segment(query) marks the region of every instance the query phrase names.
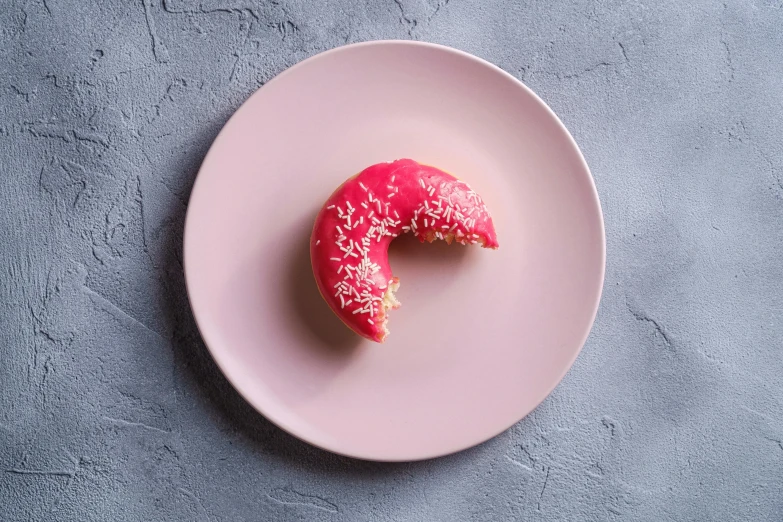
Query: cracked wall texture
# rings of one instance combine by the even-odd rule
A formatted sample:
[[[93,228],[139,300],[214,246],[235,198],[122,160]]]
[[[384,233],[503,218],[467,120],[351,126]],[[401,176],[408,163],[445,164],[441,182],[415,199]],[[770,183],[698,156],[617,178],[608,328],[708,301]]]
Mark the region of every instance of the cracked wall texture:
[[[688,2],[413,0],[332,1],[278,0],[0,0],[0,484],[0,521],[255,521],[720,520],[783,520],[783,140],[783,5],[780,1]],[[181,261],[183,215],[196,170],[216,133],[239,104],[274,75],[304,58],[341,44],[379,38],[409,38],[451,45],[490,60],[529,84],[553,107],[576,137],[593,171],[605,212],[608,246],[607,276],[601,309],[585,349],[561,385],[533,414],[496,439],[457,455],[426,462],[388,465],[353,461],[316,450],[282,432],[251,410],[222,378],[197,335],[185,298]]]

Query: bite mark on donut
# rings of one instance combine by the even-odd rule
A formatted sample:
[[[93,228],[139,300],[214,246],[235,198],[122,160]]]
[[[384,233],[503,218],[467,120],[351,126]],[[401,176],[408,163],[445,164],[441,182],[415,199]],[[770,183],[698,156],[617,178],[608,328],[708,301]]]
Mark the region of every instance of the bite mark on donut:
[[[388,311],[399,308],[401,304],[396,297],[395,293],[399,288],[400,285],[399,278],[395,277],[389,282],[389,285],[383,295],[381,306],[379,309],[378,317],[376,319],[381,326],[382,331],[380,333],[379,342],[383,342],[390,333],[388,326]]]

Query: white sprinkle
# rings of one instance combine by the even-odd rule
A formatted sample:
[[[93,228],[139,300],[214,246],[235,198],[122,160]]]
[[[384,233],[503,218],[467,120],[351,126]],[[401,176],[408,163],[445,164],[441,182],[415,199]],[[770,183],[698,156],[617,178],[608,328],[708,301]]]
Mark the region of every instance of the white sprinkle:
[[[368,206],[365,202],[361,202],[361,206],[363,206],[366,210],[368,207]]]
[[[339,225],[335,227],[337,228],[336,229],[340,235],[343,235],[343,232]]]
[[[372,193],[369,193],[368,191],[368,199],[371,204],[373,202],[373,198]]]
[[[317,246],[319,245],[321,241],[319,240],[316,241],[316,246]]]
[[[396,195],[395,194],[393,191],[392,193],[388,194],[388,196],[386,197],[390,198]]]
[[[394,190],[394,186],[389,184],[388,186],[387,184],[387,188],[392,189],[390,190]]]
[[[378,213],[380,214],[384,213],[382,211],[381,203],[380,200],[378,200],[376,199],[375,201],[377,205]]]
[[[375,212],[374,210],[371,210],[369,214],[368,213],[368,218],[372,218],[374,216]]]
[[[351,226],[351,217],[349,214],[347,217],[347,226],[350,230]]]
[[[359,182],[360,187],[366,192],[368,190],[366,186],[361,182]]]
[[[403,226],[402,229],[405,233],[406,232],[410,231],[410,227],[408,226]]]
[[[340,274],[344,267],[344,265],[340,265],[337,271],[337,274]]]
[[[342,282],[340,282],[336,283],[333,287],[334,288],[336,288],[342,284]]]
[[[335,205],[333,204],[328,206],[327,205],[327,209],[334,209],[335,207]]]
[[[428,191],[430,196],[434,196],[433,195],[435,191],[435,188],[434,187],[430,187],[429,191]]]
[[[395,210],[394,212],[396,218],[397,216],[398,220],[400,217],[397,211]]]
[[[341,262],[341,259],[336,257],[331,257],[330,260],[339,262],[340,260]]]
[[[427,200],[424,201],[424,202],[426,209],[429,209],[429,204]]]
[[[391,178],[391,182],[394,182],[396,177],[396,175],[393,175]]]
[[[351,255],[353,257],[358,258],[358,255],[354,252],[350,252],[349,255]]]
[[[343,213],[342,209],[338,205],[337,210],[338,210],[338,214],[341,218],[343,214]]]
[[[341,308],[345,308],[345,302],[342,294],[339,295],[339,296],[341,303]]]
[[[346,201],[346,204],[349,210],[353,211],[354,209],[349,201]]]
[[[419,182],[422,188],[426,188],[425,184],[423,180],[424,179],[419,179]]]
[[[345,302],[345,306],[350,305],[353,301],[353,299],[349,299],[349,300]]]
[[[359,223],[359,224],[363,224],[363,220],[364,216],[360,216]]]
[[[458,225],[458,223],[454,223],[449,230],[450,232],[454,230]]]
[[[427,218],[424,218],[424,224],[425,228],[428,227],[428,222]]]
[[[370,324],[373,325],[374,325],[374,321],[373,320],[368,318],[369,319],[367,319]]]
[[[363,310],[359,308],[355,310],[351,313],[355,315],[356,314],[360,313]]]

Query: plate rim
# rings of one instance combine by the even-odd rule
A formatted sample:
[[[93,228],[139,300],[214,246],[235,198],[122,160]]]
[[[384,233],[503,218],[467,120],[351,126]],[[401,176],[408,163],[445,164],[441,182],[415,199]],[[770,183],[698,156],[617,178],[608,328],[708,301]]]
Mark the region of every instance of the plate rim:
[[[182,251],[183,269],[189,306],[199,334],[213,360],[232,387],[253,409],[278,428],[306,443],[323,450],[346,457],[373,462],[413,462],[431,459],[453,454],[482,444],[500,435],[535,411],[563,380],[581,352],[593,328],[604,290],[606,267],[606,235],[603,211],[594,178],[581,150],[568,129],[548,104],[523,82],[493,63],[465,51],[441,44],[412,40],[391,40],[366,41],[340,46],[320,52],[296,63],[278,74],[258,88],[239,105],[223,125],[210,146],[200,165],[190,193],[184,221]],[[469,444],[437,451],[432,451],[406,458],[387,458],[347,451],[316,440],[281,421],[273,418],[237,385],[214,349],[202,325],[206,321],[201,318],[193,299],[189,266],[187,254],[191,227],[187,226],[191,220],[193,198],[198,193],[204,167],[215,150],[218,143],[238,113],[268,86],[277,82],[299,68],[306,66],[311,62],[330,55],[363,47],[388,46],[390,45],[433,49],[452,54],[479,64],[511,81],[520,88],[547,112],[567,138],[588,178],[592,202],[597,210],[600,233],[600,281],[588,324],[578,346],[558,377],[531,409],[521,417],[482,439]]]

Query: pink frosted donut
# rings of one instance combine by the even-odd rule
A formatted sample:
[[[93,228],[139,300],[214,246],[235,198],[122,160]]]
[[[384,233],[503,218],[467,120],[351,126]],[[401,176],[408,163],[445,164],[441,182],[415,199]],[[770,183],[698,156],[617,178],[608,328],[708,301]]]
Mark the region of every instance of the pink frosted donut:
[[[420,164],[410,159],[402,159],[392,162],[373,165],[344,182],[328,199],[316,218],[310,245],[312,267],[319,290],[330,307],[346,325],[358,334],[376,342],[383,342],[389,332],[386,326],[388,320],[387,311],[401,306],[393,294],[399,287],[399,279],[393,276],[388,257],[388,247],[392,240],[402,233],[411,232],[423,242],[438,239],[465,244],[480,243],[483,247],[495,249],[499,246],[490,214],[482,200],[467,184],[436,168]]]

